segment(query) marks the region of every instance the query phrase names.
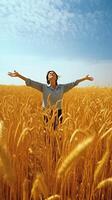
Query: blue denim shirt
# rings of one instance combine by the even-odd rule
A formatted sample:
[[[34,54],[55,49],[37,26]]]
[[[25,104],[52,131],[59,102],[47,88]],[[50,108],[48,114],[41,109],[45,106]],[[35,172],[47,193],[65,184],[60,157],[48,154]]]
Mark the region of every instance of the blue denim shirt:
[[[34,81],[30,79],[27,79],[26,81],[26,85],[36,89],[42,92],[43,94],[43,106],[44,108],[50,105],[51,106],[55,105],[56,103],[57,108],[60,109],[61,109],[62,100],[63,96],[63,94],[71,89],[78,84],[76,83],[78,82],[73,82],[65,84],[58,84],[56,88],[55,89],[50,86],[49,85]]]

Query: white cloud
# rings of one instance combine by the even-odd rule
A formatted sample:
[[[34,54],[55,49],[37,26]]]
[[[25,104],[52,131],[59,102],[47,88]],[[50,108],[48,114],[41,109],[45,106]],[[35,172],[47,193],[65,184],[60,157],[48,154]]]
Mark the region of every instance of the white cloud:
[[[69,24],[72,18],[73,18],[73,14],[68,11],[64,8],[63,7],[63,1],[59,0],[55,2],[52,0],[42,0],[44,1],[38,0],[39,1],[31,0],[33,1],[28,0],[24,0],[24,1],[20,0],[19,3],[17,0],[13,0],[9,2],[6,0],[2,0],[0,4],[0,22],[1,26],[0,31],[1,29],[4,33],[6,31],[7,34],[11,33],[12,34],[23,35],[23,36],[27,35],[30,37],[43,36],[40,34],[47,34],[51,36],[58,32],[58,33],[62,34],[67,31],[69,31]]]
[[[103,10],[100,10],[100,6],[101,0],[86,0],[88,1],[80,0],[55,0],[57,1],[51,0],[11,0],[12,1],[6,0],[1,0],[0,5],[0,39],[11,37],[9,38],[26,38],[33,41],[38,41],[44,44],[44,43],[48,45],[49,41],[53,41],[55,47],[55,41],[66,41],[69,36],[73,41],[79,39],[89,38],[99,40],[101,36],[105,38],[105,35],[110,37],[112,31],[111,24],[111,14],[110,14]],[[86,3],[87,11],[83,11],[83,6],[84,2]],[[94,10],[94,6],[97,8]],[[102,35],[100,34],[102,30]]]

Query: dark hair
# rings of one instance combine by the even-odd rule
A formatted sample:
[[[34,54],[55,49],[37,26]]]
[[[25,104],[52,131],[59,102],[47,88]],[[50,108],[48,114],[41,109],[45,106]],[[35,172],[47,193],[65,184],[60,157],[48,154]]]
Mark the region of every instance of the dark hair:
[[[50,84],[50,81],[48,80],[48,76],[50,72],[54,72],[56,75],[56,86],[57,84],[58,76],[56,72],[52,70],[48,71],[46,76],[47,84]]]

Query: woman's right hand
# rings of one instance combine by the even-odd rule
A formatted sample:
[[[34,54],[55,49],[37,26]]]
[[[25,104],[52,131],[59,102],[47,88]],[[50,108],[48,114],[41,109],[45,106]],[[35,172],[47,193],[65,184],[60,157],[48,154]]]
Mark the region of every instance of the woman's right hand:
[[[8,72],[8,75],[12,77],[19,77],[20,74],[16,71],[14,69],[14,72]]]

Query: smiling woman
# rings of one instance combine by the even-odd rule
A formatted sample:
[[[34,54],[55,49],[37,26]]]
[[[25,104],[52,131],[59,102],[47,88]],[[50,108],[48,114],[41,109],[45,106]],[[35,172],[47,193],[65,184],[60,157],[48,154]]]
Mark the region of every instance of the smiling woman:
[[[62,100],[64,93],[68,91],[79,84],[81,82],[86,80],[93,81],[93,77],[91,77],[88,75],[83,78],[80,79],[70,83],[64,84],[58,84],[58,76],[56,72],[52,70],[49,70],[46,76],[47,84],[39,83],[41,82],[34,81],[21,75],[21,74],[16,71],[12,72],[9,72],[8,75],[12,77],[16,77],[20,78],[25,81],[26,85],[36,89],[43,93],[43,108],[51,108],[51,113],[54,106],[55,106],[57,111],[56,113],[56,117],[54,123],[54,129],[56,128],[58,123],[61,122],[62,122]]]

